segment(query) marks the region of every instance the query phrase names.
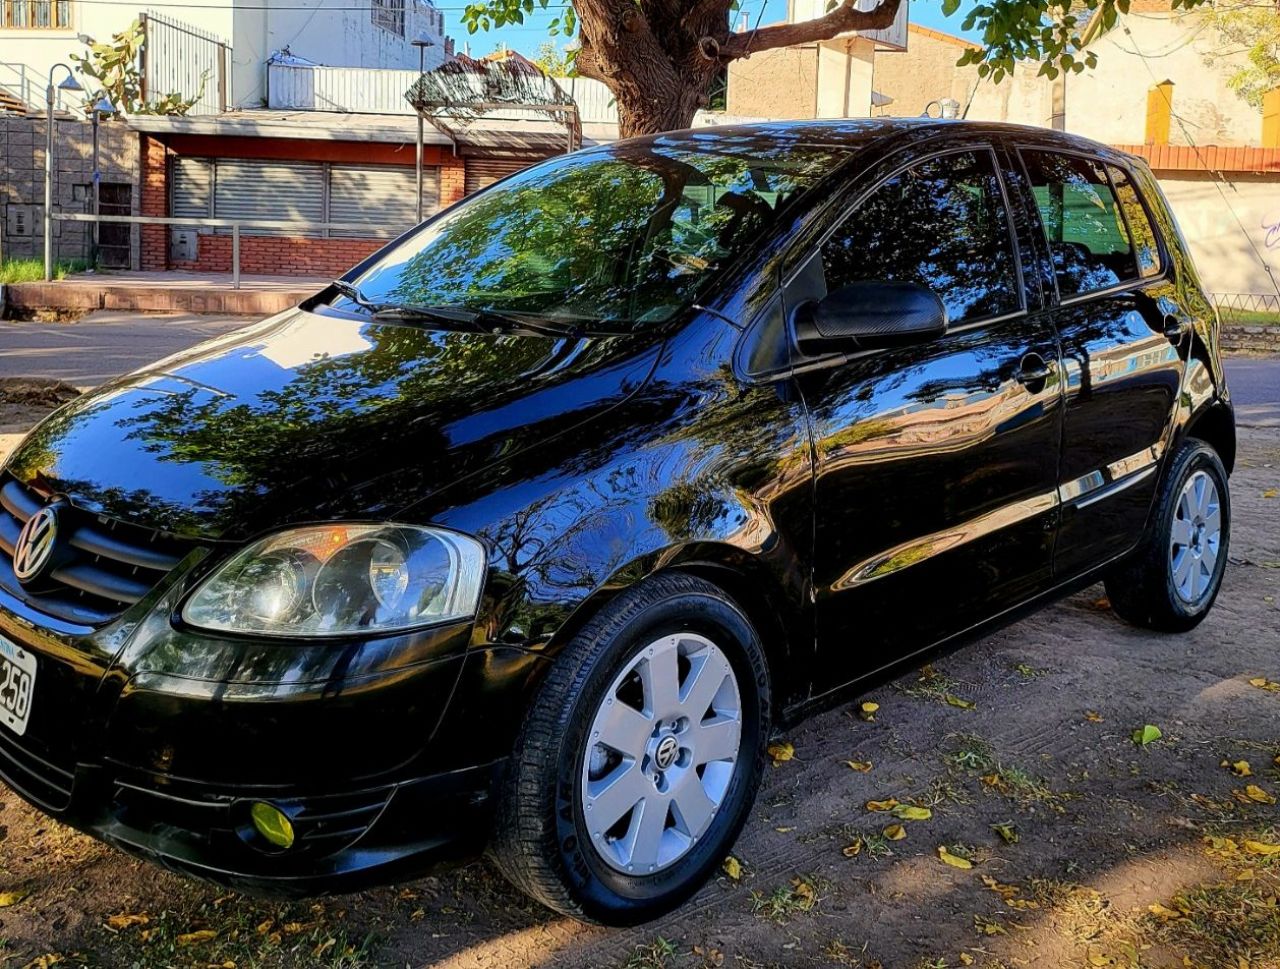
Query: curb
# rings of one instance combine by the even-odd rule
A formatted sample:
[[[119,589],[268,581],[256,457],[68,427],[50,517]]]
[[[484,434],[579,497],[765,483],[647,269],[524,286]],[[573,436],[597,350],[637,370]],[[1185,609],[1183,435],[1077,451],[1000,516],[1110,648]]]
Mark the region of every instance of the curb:
[[[82,391],[70,383],[55,378],[43,377],[0,377],[0,402],[26,404],[40,406],[57,406],[79,397]]]

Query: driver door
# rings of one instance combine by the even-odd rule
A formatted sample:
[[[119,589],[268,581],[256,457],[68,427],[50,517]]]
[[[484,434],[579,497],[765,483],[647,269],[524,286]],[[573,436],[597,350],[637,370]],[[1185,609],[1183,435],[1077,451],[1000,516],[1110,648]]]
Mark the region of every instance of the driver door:
[[[1062,409],[1057,338],[1050,315],[1039,311],[1039,293],[1027,294],[1015,241],[1027,226],[1016,222],[1005,197],[995,153],[983,146],[932,155],[882,179],[821,245],[786,290],[790,303],[817,297],[860,279],[907,280],[930,287],[948,310],[948,333],[921,342],[852,352],[829,364],[798,368],[797,381],[811,416],[815,454],[815,589],[820,673],[815,679],[833,688],[891,664],[1025,600],[1050,585]]]

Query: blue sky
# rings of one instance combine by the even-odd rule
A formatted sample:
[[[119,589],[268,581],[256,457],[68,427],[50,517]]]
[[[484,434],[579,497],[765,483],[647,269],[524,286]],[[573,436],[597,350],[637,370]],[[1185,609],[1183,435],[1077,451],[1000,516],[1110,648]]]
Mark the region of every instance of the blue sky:
[[[473,54],[480,55],[491,51],[501,44],[529,55],[536,54],[540,45],[548,40],[547,24],[559,13],[558,9],[540,10],[526,20],[525,24],[469,35],[460,21],[461,4],[455,6],[456,0],[441,0],[440,5],[445,8],[446,32],[456,39],[459,52],[469,42]],[[950,18],[942,16],[940,0],[911,0],[910,17],[912,22],[955,34],[964,35],[960,28],[962,12]],[[760,23],[769,23],[784,19],[788,0],[744,0],[743,8],[749,15],[753,25],[760,16]],[[558,44],[563,45],[563,38],[556,38]],[[555,4],[561,0],[550,0]]]

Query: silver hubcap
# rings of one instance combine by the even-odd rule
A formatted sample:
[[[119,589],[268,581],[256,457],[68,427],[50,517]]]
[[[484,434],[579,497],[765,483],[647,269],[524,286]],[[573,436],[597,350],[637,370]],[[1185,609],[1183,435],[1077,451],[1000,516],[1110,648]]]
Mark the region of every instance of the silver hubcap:
[[[1203,471],[1197,471],[1186,482],[1179,496],[1172,525],[1169,546],[1170,564],[1174,587],[1179,597],[1188,604],[1198,603],[1210,592],[1221,543],[1221,514],[1219,494],[1213,479]]]
[[[704,836],[718,812],[732,779],[739,753],[742,721],[738,684],[729,660],[717,646],[702,636],[686,633],[661,638],[640,651],[610,686],[592,722],[580,777],[585,824],[597,853],[610,867],[637,875],[660,871],[679,860]]]

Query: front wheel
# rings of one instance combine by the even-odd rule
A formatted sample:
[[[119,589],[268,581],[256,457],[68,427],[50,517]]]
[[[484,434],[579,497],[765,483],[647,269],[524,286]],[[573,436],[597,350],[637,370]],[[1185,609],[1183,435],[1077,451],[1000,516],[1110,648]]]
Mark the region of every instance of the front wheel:
[[[1216,452],[1205,442],[1188,438],[1175,454],[1160,487],[1153,519],[1141,545],[1105,581],[1107,594],[1116,613],[1133,624],[1161,631],[1180,632],[1196,627],[1206,616],[1218,595],[1227,561],[1231,519],[1231,509],[1226,472]]]
[[[665,913],[692,895],[718,867],[745,822],[760,779],[769,720],[769,676],[761,643],[747,618],[719,588],[691,575],[667,574],[649,579],[611,601],[562,651],[536,696],[516,747],[499,809],[492,853],[503,872],[521,889],[553,909],[579,919],[615,925],[635,924]]]

